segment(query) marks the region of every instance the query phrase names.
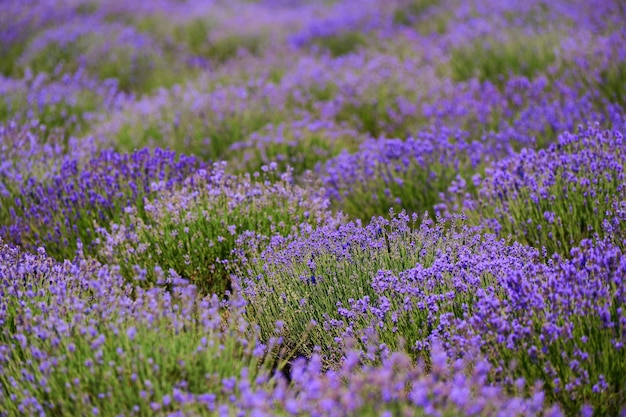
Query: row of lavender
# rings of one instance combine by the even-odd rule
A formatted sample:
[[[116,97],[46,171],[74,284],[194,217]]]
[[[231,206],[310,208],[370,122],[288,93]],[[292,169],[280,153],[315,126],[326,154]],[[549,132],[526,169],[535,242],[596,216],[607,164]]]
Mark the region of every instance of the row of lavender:
[[[626,10],[620,2],[533,2],[408,0],[319,3],[279,1],[245,2],[164,1],[146,2],[10,1],[0,19],[0,48],[4,57],[0,82],[0,235],[3,240],[0,267],[0,415],[615,415],[626,412],[625,303],[626,192],[625,185]]]

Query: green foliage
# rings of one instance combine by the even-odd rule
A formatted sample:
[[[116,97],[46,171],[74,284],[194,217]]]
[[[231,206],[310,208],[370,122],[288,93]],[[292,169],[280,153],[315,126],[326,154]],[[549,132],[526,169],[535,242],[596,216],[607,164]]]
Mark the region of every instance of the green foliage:
[[[119,44],[110,49],[102,48],[104,40],[95,35],[85,35],[66,45],[61,45],[57,43],[50,43],[41,51],[30,57],[22,63],[23,67],[27,66],[37,73],[43,72],[55,77],[57,69],[62,68],[61,73],[74,72],[78,70],[81,56],[86,57],[86,71],[93,76],[102,80],[113,78],[117,80],[120,90],[128,92],[149,93],[160,87],[169,87],[179,80],[181,75],[181,67],[176,64],[177,60],[168,57],[154,46],[138,49],[123,44]],[[98,53],[104,55],[100,57],[93,56]]]
[[[313,44],[314,44],[330,52],[333,57],[337,57],[349,54],[355,52],[358,48],[363,47],[366,43],[366,39],[364,34],[358,31],[345,31],[332,35],[314,38]]]
[[[360,140],[352,131],[346,131],[345,134],[339,135],[335,132],[319,131],[281,129],[279,133],[270,130],[262,140],[250,140],[246,147],[233,152],[232,158],[238,171],[251,172],[258,171],[264,165],[275,162],[280,170],[292,169],[295,176],[299,176],[310,170],[315,169],[317,165],[337,155],[343,150],[356,151]]]
[[[391,210],[398,212],[404,210],[409,213],[436,213],[438,205],[445,202],[441,195],[446,195],[451,185],[461,177],[467,188],[463,190],[473,195],[477,193],[475,185],[469,180],[476,174],[484,171],[484,164],[474,167],[466,157],[461,156],[457,161],[457,165],[435,161],[427,163],[419,163],[413,160],[409,166],[400,170],[395,169],[392,163],[377,163],[373,169],[376,174],[365,181],[355,181],[341,198],[333,202],[335,208],[341,211],[353,219],[368,221],[375,216],[385,216]]]
[[[25,121],[31,118],[36,118],[39,122],[47,127],[47,132],[56,130],[62,133],[66,140],[72,135],[83,133],[89,124],[89,116],[98,112],[103,103],[103,97],[99,92],[85,88],[81,91],[76,91],[71,94],[52,98],[53,101],[40,105],[29,100],[28,96],[39,92],[34,91],[26,92],[16,89],[6,92],[0,100],[0,122],[15,120]]]
[[[544,72],[549,67],[556,62],[556,50],[559,46],[558,39],[551,35],[539,35],[531,38],[518,35],[513,35],[509,41],[503,42],[480,38],[473,41],[470,45],[453,49],[451,53],[448,65],[453,81],[464,81],[477,77],[481,82],[488,81],[501,86],[510,75],[519,75],[531,78],[540,72]]]
[[[346,104],[336,117],[338,122],[350,121],[356,125],[362,131],[368,133],[374,138],[378,138],[381,134],[386,133],[385,125],[390,121],[385,103],[371,102],[363,102],[356,104]],[[388,133],[393,136],[393,132]]]
[[[119,151],[128,151],[145,147],[167,147],[179,153],[192,154],[202,159],[214,161],[228,159],[231,153],[230,149],[231,145],[246,140],[249,134],[260,129],[281,115],[267,111],[264,105],[229,112],[220,116],[207,110],[206,114],[201,109],[200,114],[180,108],[173,114],[174,109],[168,108],[162,109],[162,117],[158,119],[158,114],[153,113],[148,120],[132,121],[124,124],[113,134],[115,138],[113,144]]]
[[[95,14],[98,10],[100,6],[97,1],[85,1],[78,4],[75,10],[78,15],[90,15]]]
[[[233,34],[210,42],[204,53],[202,55],[218,63],[222,63],[230,59],[235,58],[240,50],[244,50],[253,55],[259,55],[264,46],[263,36],[260,34],[246,35],[237,35]]]
[[[260,33],[250,34],[232,34],[216,38],[212,34],[217,28],[216,24],[210,20],[202,19],[196,19],[177,26],[173,29],[173,38],[179,43],[185,46],[191,54],[207,58],[217,63],[223,63],[233,58],[235,58],[240,50],[244,50],[253,55],[259,55],[263,48],[265,43],[264,35]]]
[[[608,101],[619,105],[623,108],[626,108],[626,61],[622,61],[618,63],[610,65],[600,72],[600,79],[596,86],[599,91]]]
[[[22,71],[18,64],[18,61],[25,48],[25,43],[15,43],[11,45],[0,45],[0,55],[3,59],[0,59],[0,75],[8,77],[15,77],[20,76]]]
[[[196,19],[186,24],[178,26],[174,29],[174,39],[186,45],[193,54],[202,55],[209,43],[209,35],[213,25],[209,21],[202,19]]]
[[[237,56],[240,50],[244,50],[255,56],[261,53],[266,43],[266,37],[264,33],[241,34],[235,33],[224,35],[217,35],[220,31],[219,22],[211,18],[195,18],[189,21],[177,22],[171,22],[167,16],[157,14],[144,17],[133,23],[138,30],[145,32],[158,39],[170,55],[174,56],[182,53],[205,58],[219,64],[223,63]]]
[[[420,17],[424,12],[433,6],[439,4],[439,0],[409,0],[406,5],[404,4],[396,9],[393,14],[393,23],[408,26],[412,25],[416,19]]]

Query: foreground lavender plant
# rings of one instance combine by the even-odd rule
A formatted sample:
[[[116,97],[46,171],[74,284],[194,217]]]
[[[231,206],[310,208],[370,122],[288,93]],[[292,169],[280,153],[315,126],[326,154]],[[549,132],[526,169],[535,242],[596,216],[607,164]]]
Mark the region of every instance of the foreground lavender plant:
[[[183,409],[190,413],[212,413],[218,401],[228,400],[228,378],[252,381],[258,376],[267,378],[266,365],[262,364],[265,347],[255,344],[254,329],[243,320],[235,303],[226,313],[216,297],[200,299],[194,286],[179,278],[173,277],[174,288],[172,292],[155,289],[144,291],[129,284],[113,269],[103,268],[92,262],[58,264],[46,256],[42,248],[38,254],[26,254],[0,243],[0,415],[106,415],[159,415]]]
[[[543,380],[546,395],[553,401],[558,401],[569,415],[574,415],[586,404],[592,406],[596,415],[608,416],[617,415],[626,405],[625,361],[626,325],[626,280],[626,258],[621,249],[607,240],[595,243],[585,239],[579,248],[572,249],[571,260],[554,259],[551,272],[541,275],[526,274],[520,271],[505,278],[500,287],[491,288],[482,294],[468,323],[476,337],[465,336],[464,341],[469,337],[480,346],[494,365],[500,379],[510,383],[521,376],[528,381]]]
[[[426,218],[419,227],[416,215],[411,219],[403,213],[389,219],[377,218],[366,227],[351,222],[337,229],[321,228],[295,242],[275,241],[266,250],[243,266],[238,282],[250,303],[249,310],[261,328],[261,337],[271,337],[276,320],[283,320],[286,330],[285,342],[301,354],[310,355],[314,346],[320,346],[327,362],[332,366],[345,344],[345,338],[357,338],[364,349],[374,337],[384,349],[396,350],[405,340],[409,350],[415,357],[425,353],[433,336],[445,340],[454,333],[455,319],[470,314],[479,288],[497,286],[500,278],[520,269],[534,274],[542,269],[534,264],[537,252],[518,246],[512,248],[490,236],[482,237],[477,231],[465,226],[458,220],[436,224]],[[378,352],[374,351],[369,357],[376,359]]]

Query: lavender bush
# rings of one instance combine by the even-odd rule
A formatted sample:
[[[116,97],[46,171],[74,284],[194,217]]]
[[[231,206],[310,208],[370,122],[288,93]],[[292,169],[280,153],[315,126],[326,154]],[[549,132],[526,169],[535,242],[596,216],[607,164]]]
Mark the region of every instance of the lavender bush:
[[[456,182],[464,182],[472,177],[491,156],[486,153],[482,144],[476,142],[468,143],[465,132],[444,132],[424,135],[420,138],[368,140],[353,155],[345,152],[327,162],[322,169],[323,174],[322,178],[328,195],[342,211],[353,217],[368,220],[373,216],[387,214],[390,209],[401,210],[422,214],[426,211],[440,211],[440,205],[446,199],[441,197]]]
[[[147,202],[138,210],[126,210],[127,216],[121,218],[123,222],[112,225],[110,234],[104,229],[100,238],[101,244],[100,256],[112,263],[120,263],[125,278],[145,280],[148,286],[167,284],[163,272],[171,270],[191,281],[203,292],[223,294],[229,286],[229,270],[235,257],[233,252],[237,249],[248,252],[250,244],[259,249],[275,236],[296,236],[320,225],[337,225],[341,220],[341,216],[334,216],[328,209],[328,202],[314,189],[292,185],[289,171],[281,175],[278,180],[270,181],[269,175],[275,167],[264,167],[264,171],[269,174],[237,177],[226,174],[224,163],[213,165],[211,171],[202,170],[185,181],[181,189],[166,193],[165,188],[154,202]]]
[[[155,184],[160,183],[160,189],[168,189],[179,183],[201,166],[194,157],[178,156],[171,151],[145,149],[131,154],[120,154],[110,150],[101,152],[85,160],[68,155],[56,161],[57,171],[42,181],[34,172],[19,172],[15,181],[10,181],[5,186],[6,191],[3,197],[1,235],[8,240],[32,250],[42,245],[48,247],[49,254],[58,259],[73,259],[79,250],[94,254],[95,229],[99,225],[107,226],[108,222],[119,219],[126,207],[137,205],[143,214],[144,197],[156,194]],[[29,158],[36,157],[34,153],[28,153]],[[37,151],[38,147],[32,147],[30,152]]]
[[[583,404],[590,404],[598,415],[618,415],[626,399],[624,395],[624,333],[626,325],[624,269],[626,265],[621,249],[606,241],[595,243],[585,239],[579,248],[572,249],[572,261],[563,261],[556,257],[554,270],[543,276],[518,272],[506,278],[501,288],[493,288],[476,304],[476,312],[469,322],[472,327],[477,325],[475,341],[485,347],[487,355],[497,367],[499,378],[511,381],[520,376],[528,380],[542,380],[548,396],[562,405],[568,414],[576,414]]]
[[[513,235],[516,240],[541,248],[545,247],[548,252],[568,255],[571,249],[584,239],[596,236],[607,236],[623,248],[624,242],[625,199],[624,188],[624,153],[625,147],[623,135],[620,131],[603,131],[592,125],[575,135],[563,134],[557,143],[542,151],[525,150],[519,154],[498,162],[488,173],[479,192],[481,217],[498,233],[504,236]]]
[[[227,315],[217,298],[199,299],[193,286],[189,286],[180,278],[174,279],[177,288],[170,293],[157,289],[143,291],[130,285],[114,270],[99,267],[92,262],[58,264],[46,256],[42,248],[37,255],[26,254],[3,244],[0,248],[0,279],[2,283],[0,303],[1,344],[0,365],[0,412],[4,415],[66,415],[70,414],[111,415],[126,413],[133,415],[162,414],[182,408],[190,412],[209,412],[228,397],[227,392],[218,393],[222,386],[227,387],[229,378],[245,374],[250,381],[254,380],[263,361],[263,349],[253,343],[249,326],[232,307]],[[169,334],[167,343],[161,343],[165,333]]]

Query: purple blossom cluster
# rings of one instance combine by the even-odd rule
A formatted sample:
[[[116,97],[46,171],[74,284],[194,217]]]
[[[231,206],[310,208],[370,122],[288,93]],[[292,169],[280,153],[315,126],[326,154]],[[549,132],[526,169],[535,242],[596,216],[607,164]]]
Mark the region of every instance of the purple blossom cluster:
[[[563,404],[568,415],[580,411],[570,401],[589,404],[599,416],[616,414],[624,404],[624,347],[626,326],[626,312],[623,307],[626,294],[626,258],[620,248],[606,241],[593,242],[584,239],[572,252],[572,260],[555,259],[550,266],[551,272],[541,275],[528,274],[520,271],[505,278],[501,286],[488,289],[476,304],[475,313],[467,321],[476,337],[466,336],[461,340],[471,339],[476,344],[489,347],[484,350],[497,367],[496,371],[502,380],[511,380],[520,374],[528,380],[541,379],[549,396]]]
[[[565,133],[547,149],[538,151],[524,149],[521,153],[499,161],[486,171],[486,176],[480,187],[478,200],[466,201],[464,205],[480,213],[487,225],[503,236],[512,234],[516,239],[538,247],[546,247],[550,253],[557,252],[567,255],[570,249],[586,238],[592,238],[597,235],[609,238],[619,245],[624,246],[624,222],[626,218],[626,204],[624,168],[626,163],[625,154],[626,149],[623,132],[603,130],[596,126],[579,127],[579,134]]]
[[[170,151],[158,149],[153,151],[146,149],[129,154],[120,154],[111,150],[100,152],[85,160],[76,155],[67,154],[61,159],[49,158],[49,154],[57,153],[52,145],[25,146],[26,155],[17,155],[17,164],[23,164],[19,157],[29,160],[38,156],[44,160],[49,159],[53,165],[47,168],[54,173],[43,178],[38,177],[36,172],[28,172],[29,165],[20,169],[11,176],[7,175],[3,193],[3,216],[0,234],[6,240],[30,249],[45,245],[51,255],[61,259],[72,259],[79,249],[93,254],[96,225],[108,226],[108,222],[117,219],[126,207],[138,205],[142,207],[144,198],[160,189],[169,189],[180,183],[202,166],[194,157],[179,156]],[[11,173],[12,161],[7,159],[7,173]],[[26,135],[27,140],[35,138]],[[42,163],[40,169],[46,169]],[[9,131],[8,138],[13,138]]]

